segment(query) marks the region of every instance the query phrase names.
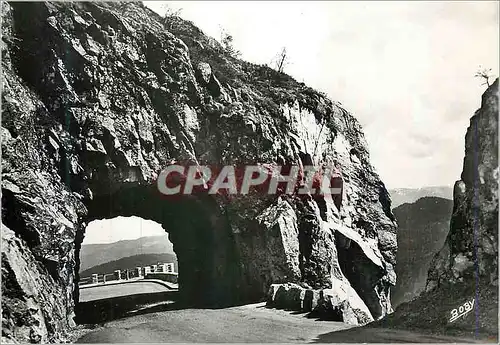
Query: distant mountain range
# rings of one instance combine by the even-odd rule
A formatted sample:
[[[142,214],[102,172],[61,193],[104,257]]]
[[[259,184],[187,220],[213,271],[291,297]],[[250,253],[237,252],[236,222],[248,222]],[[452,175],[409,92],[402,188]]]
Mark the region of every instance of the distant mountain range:
[[[172,243],[169,241],[167,233],[166,235],[145,237],[133,240],[126,240],[105,244],[93,244],[83,245],[80,252],[80,273],[92,267],[95,267],[102,264],[106,264],[123,258],[147,254],[169,254],[175,256]]]
[[[139,266],[142,267],[158,263],[158,262],[165,263],[174,262],[175,272],[178,272],[178,268],[177,259],[175,254],[167,253],[161,253],[159,254],[142,254],[125,257],[120,259],[108,262],[95,266],[91,267],[86,270],[80,272],[80,277],[90,277],[93,273],[100,274],[111,273],[118,269],[122,270],[127,269],[132,269]]]
[[[398,245],[396,271],[397,277],[396,287],[392,290],[392,303],[395,307],[401,303],[411,300],[424,290],[430,263],[434,256],[442,247],[449,231],[449,225],[453,207],[453,201],[444,198],[434,197],[423,197],[412,203],[406,203],[392,209],[398,224],[398,230],[397,239]]]
[[[391,205],[393,209],[405,203],[412,203],[423,197],[430,197],[428,196],[438,197],[446,199],[453,200],[453,187],[447,186],[432,186],[434,187],[411,188],[398,188],[389,190],[392,202]]]

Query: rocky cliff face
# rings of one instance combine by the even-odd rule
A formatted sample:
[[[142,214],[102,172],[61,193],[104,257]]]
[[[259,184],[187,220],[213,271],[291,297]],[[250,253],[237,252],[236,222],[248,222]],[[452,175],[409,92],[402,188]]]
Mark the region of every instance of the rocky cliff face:
[[[428,333],[460,336],[465,338],[498,343],[498,179],[498,78],[483,94],[481,106],[470,120],[470,125],[466,132],[464,165],[460,181],[455,183],[453,211],[451,216],[449,232],[442,248],[432,260],[429,271],[425,290],[416,298],[409,302],[399,305],[393,314],[369,325],[375,327],[408,329]],[[466,302],[474,302],[473,309],[464,315],[460,308]],[[462,315],[456,320],[450,320],[454,311]]]
[[[454,206],[450,224],[450,231],[443,248],[434,259],[430,269],[427,285],[427,290],[431,290],[439,285],[456,282],[477,283],[485,281],[495,285],[498,285],[498,176],[499,171],[498,158],[498,78],[485,92],[482,97],[481,107],[470,120],[470,125],[465,136],[465,155],[461,179],[454,184]]]
[[[358,321],[381,317],[391,311],[390,288],[395,282],[396,228],[387,191],[370,164],[367,146],[358,122],[338,104],[284,74],[232,58],[222,47],[189,23],[172,17],[166,21],[138,3],[2,3],[2,66],[3,70],[2,119],[2,337],[33,342],[62,341],[73,324],[74,304],[78,299],[79,252],[87,222],[95,219],[134,215],[160,222],[169,234],[179,261],[179,280],[182,296],[192,304],[222,305],[263,298],[272,283],[298,283],[304,288],[330,289],[327,295],[365,311]],[[229,202],[208,194],[170,200],[161,197],[155,182],[159,172],[170,162],[179,160],[212,165],[261,164],[334,164],[342,171],[343,195],[334,202],[331,197],[247,195],[235,197]]]

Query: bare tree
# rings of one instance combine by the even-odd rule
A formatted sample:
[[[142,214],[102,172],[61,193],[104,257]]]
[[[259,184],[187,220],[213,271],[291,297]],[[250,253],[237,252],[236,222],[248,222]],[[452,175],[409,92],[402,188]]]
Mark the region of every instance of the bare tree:
[[[275,59],[275,62],[276,70],[281,73],[284,71],[284,67],[289,64],[289,58],[287,52],[286,47],[283,47],[281,51],[278,54]]]
[[[479,68],[475,75],[473,76],[475,77],[484,79],[483,83],[480,85],[487,85],[488,88],[490,85],[490,81],[489,83],[490,78],[493,78],[492,71],[491,73],[492,69],[491,68],[487,69],[488,68],[481,68],[481,66],[479,66]]]

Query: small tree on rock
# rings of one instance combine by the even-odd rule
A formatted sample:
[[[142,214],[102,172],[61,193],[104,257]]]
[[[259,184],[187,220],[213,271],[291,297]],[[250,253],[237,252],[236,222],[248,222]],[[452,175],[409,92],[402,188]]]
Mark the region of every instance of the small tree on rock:
[[[182,12],[182,8],[175,9],[170,6],[171,5],[166,4],[162,4],[161,7],[162,11],[164,11],[163,20],[164,24],[168,26],[169,29],[172,29],[172,25],[173,21],[172,19],[178,18]]]
[[[233,36],[226,31],[226,30],[221,27],[221,38],[220,38],[224,51],[234,58],[238,58],[241,54],[241,52],[234,48],[233,41]]]
[[[169,5],[164,3],[161,6],[162,11],[164,11],[164,13],[163,17],[166,18],[175,17],[179,17],[182,11],[182,8],[176,9],[173,8]]]
[[[485,68],[481,68],[481,65],[475,75],[475,77],[484,79],[482,84],[480,85],[487,85],[488,88],[490,85],[490,81],[489,83],[490,78],[493,78],[492,71],[492,70],[490,67],[489,69]]]

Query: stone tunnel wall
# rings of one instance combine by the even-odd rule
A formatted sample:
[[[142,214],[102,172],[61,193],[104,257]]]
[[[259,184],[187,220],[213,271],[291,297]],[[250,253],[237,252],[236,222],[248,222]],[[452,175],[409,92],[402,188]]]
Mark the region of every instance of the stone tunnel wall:
[[[390,197],[370,163],[366,143],[359,122],[338,104],[287,75],[233,58],[214,40],[205,36],[190,23],[174,17],[166,21],[139,3],[2,3],[2,236],[2,338],[23,341],[63,341],[74,322],[74,304],[78,297],[78,255],[86,224],[94,219],[133,215],[158,221],[168,230],[179,260],[179,283],[187,301],[196,304],[231,304],[262,299],[272,283],[297,283],[306,288],[331,290],[329,296],[342,299],[354,298],[360,309],[369,311],[375,319],[391,311],[389,287],[395,284],[396,225],[390,209]],[[333,164],[341,170],[343,195],[335,200],[330,197],[271,196],[252,193],[227,200],[205,194],[167,201],[156,190],[155,182],[160,170],[173,161],[187,161],[199,165],[283,164]]]

